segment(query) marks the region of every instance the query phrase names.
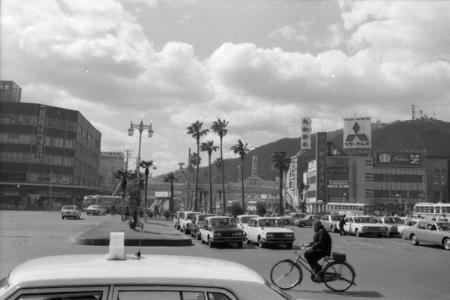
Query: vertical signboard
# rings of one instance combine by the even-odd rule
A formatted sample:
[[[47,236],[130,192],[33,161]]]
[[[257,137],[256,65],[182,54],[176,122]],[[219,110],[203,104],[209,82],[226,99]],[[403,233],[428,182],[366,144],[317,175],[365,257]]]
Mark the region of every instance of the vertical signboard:
[[[372,147],[371,140],[371,117],[353,117],[351,118],[344,118],[343,143],[345,149],[369,149]]]
[[[302,118],[302,123],[301,142],[301,150],[311,150],[311,118],[307,117],[306,118]]]
[[[317,172],[317,200],[321,200],[326,201],[326,166],[327,144],[327,132],[318,132],[316,140],[316,150]]]
[[[35,154],[36,161],[42,161],[43,157],[45,138],[45,132],[46,110],[46,106],[42,105],[40,105],[38,120],[37,124],[36,137],[35,147],[36,151],[36,156]]]

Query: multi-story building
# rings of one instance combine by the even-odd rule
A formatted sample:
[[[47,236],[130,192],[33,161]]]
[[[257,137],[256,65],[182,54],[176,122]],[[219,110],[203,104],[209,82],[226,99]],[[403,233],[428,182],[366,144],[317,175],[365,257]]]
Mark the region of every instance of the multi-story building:
[[[100,155],[101,133],[78,111],[40,104],[15,102],[0,102],[0,208],[18,208],[55,209],[66,203],[72,203],[81,204],[82,197],[87,194],[97,194],[106,192],[98,187],[98,174]]]
[[[21,88],[15,82],[11,81],[6,81],[0,80],[0,102],[20,102],[21,100]]]
[[[99,186],[113,192],[117,184],[118,180],[114,177],[114,173],[118,170],[124,170],[124,152],[101,152],[99,172]]]

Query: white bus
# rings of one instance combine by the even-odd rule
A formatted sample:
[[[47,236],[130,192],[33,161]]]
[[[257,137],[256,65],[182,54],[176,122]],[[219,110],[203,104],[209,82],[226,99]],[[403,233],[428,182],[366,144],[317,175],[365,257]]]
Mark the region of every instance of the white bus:
[[[331,214],[346,215],[373,215],[374,209],[374,204],[362,203],[337,202],[330,202],[326,204],[326,211]]]
[[[114,207],[116,211],[119,210],[122,204],[122,197],[118,196],[104,195],[87,195],[83,198],[83,202],[82,209],[85,210],[88,206],[93,205],[100,205],[106,208],[108,212]]]
[[[416,217],[420,217],[418,216],[429,218],[444,216],[449,217],[450,215],[450,203],[445,203],[439,202],[441,203],[421,202],[423,203],[418,203],[414,205],[413,212],[413,216]]]

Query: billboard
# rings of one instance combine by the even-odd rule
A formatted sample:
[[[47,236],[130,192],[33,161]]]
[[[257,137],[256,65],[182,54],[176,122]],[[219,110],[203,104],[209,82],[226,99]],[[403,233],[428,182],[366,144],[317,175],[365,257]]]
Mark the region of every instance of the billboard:
[[[306,118],[302,118],[302,123],[301,142],[301,149],[304,150],[311,150],[311,118],[307,117]]]
[[[411,167],[422,166],[423,162],[423,156],[421,152],[378,152],[375,154],[375,158],[374,162],[375,166],[392,166],[407,167]]]
[[[352,117],[350,118],[344,118],[343,143],[344,149],[368,149],[372,147],[371,138],[371,117]]]

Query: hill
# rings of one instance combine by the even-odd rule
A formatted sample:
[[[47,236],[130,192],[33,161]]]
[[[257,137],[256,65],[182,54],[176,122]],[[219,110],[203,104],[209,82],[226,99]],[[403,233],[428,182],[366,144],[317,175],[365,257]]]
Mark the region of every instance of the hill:
[[[450,159],[450,123],[434,119],[415,119],[417,120],[396,121],[392,123],[384,124],[373,124],[372,137],[372,152],[381,151],[393,151],[416,150],[425,151],[426,157],[435,158],[446,158]],[[284,138],[256,148],[249,152],[244,161],[244,178],[250,177],[252,157],[256,155],[258,159],[257,173],[260,178],[267,180],[274,180],[278,175],[278,171],[272,167],[271,158],[273,153],[285,151],[290,158],[298,153],[300,145],[300,138]],[[238,181],[239,175],[238,165],[240,165],[240,159],[225,159],[225,168],[227,181],[234,182]],[[328,143],[342,150],[343,144],[343,129],[335,131],[327,132],[327,139]],[[314,146],[311,153],[299,156],[304,166],[308,161],[314,158],[315,151]],[[208,168],[200,167],[200,181],[204,182],[208,182]],[[217,168],[213,167],[213,172],[214,182],[221,182],[219,177]],[[315,134],[312,135],[312,146],[315,145]],[[177,176],[182,176],[182,174],[177,174]],[[184,181],[181,177],[179,181]]]

